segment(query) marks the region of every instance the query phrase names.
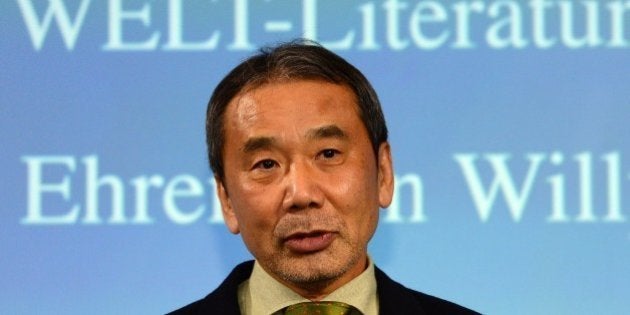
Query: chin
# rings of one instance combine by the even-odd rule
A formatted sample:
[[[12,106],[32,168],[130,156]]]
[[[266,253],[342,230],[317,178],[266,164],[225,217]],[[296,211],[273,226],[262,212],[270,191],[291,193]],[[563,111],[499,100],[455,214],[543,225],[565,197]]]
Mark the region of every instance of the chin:
[[[322,252],[300,257],[285,257],[281,259],[274,260],[272,270],[286,281],[302,286],[326,286],[347,273],[358,263],[360,256],[356,255],[352,255],[340,258],[326,252]]]

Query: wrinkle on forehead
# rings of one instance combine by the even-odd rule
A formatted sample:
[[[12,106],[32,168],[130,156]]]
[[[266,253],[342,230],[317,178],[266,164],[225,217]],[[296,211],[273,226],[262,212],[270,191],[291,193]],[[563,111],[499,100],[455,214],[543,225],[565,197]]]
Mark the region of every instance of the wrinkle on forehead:
[[[242,130],[249,130],[257,124],[269,118],[274,117],[296,111],[301,112],[307,108],[316,110],[317,113],[324,114],[332,108],[336,108],[346,106],[342,96],[335,94],[320,94],[321,99],[317,100],[313,100],[299,95],[293,95],[292,106],[281,106],[277,107],[269,104],[265,99],[275,99],[274,95],[278,93],[282,94],[286,93],[286,89],[291,89],[291,85],[302,81],[296,82],[271,82],[254,87],[245,89],[235,96],[231,103],[232,116],[231,123],[233,127]],[[352,100],[351,107],[346,109],[359,114],[359,109],[356,103],[356,96],[345,85],[337,85],[346,88],[345,93],[349,93]],[[288,127],[292,130],[285,129],[284,132],[298,132],[301,126],[301,118],[308,119],[308,116],[298,117],[293,126]],[[334,83],[316,81],[312,81],[335,85]],[[286,99],[285,95],[280,99]]]

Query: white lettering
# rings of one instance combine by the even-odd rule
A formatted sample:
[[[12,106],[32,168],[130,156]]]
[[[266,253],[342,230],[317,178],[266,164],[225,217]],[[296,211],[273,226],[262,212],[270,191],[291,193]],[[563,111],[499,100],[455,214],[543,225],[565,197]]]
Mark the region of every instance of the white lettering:
[[[131,184],[135,187],[135,194],[136,198],[135,205],[135,215],[133,219],[132,218],[132,223],[139,224],[149,224],[155,221],[149,216],[148,209],[148,203],[149,197],[148,192],[151,187],[157,188],[161,188],[164,184],[164,178],[158,175],[154,175],[150,177],[142,176],[138,177],[131,180]]]
[[[234,41],[228,45],[228,50],[251,50],[256,47],[249,41],[248,16],[248,0],[234,0]]]
[[[348,31],[344,37],[337,41],[325,41],[319,40],[317,32],[317,0],[303,0],[303,33],[305,38],[320,42],[321,45],[331,49],[335,49],[346,50],[351,48],[354,41],[355,33],[353,30]]]
[[[622,1],[617,1],[615,2],[608,3],[608,8],[610,12],[611,18],[611,31],[610,29],[611,36],[609,44],[608,42],[608,47],[619,48],[624,48],[630,46],[630,44],[626,41],[624,32],[625,28],[625,15],[630,13],[630,1],[627,1],[623,4]]]
[[[90,0],[82,0],[73,21],[70,18],[63,0],[49,0],[47,9],[41,22],[39,21],[31,0],[18,0],[19,6],[30,36],[34,48],[39,51],[42,47],[51,25],[53,19],[55,19],[66,48],[69,50],[73,50],[85,18],[85,16],[90,4]]]
[[[486,41],[490,47],[499,49],[509,47],[518,48],[522,48],[526,46],[528,42],[524,37],[522,26],[523,22],[520,7],[515,3],[508,1],[498,1],[492,3],[488,10],[488,15],[494,18],[498,17],[502,8],[505,8],[509,14],[508,16],[492,24],[488,29],[486,35]],[[500,32],[503,28],[507,28],[509,36],[505,39],[501,38]]]
[[[204,42],[199,42],[195,43],[189,42],[184,42],[183,37],[182,1],[183,0],[169,0],[169,14],[168,33],[169,35],[168,42],[162,47],[166,50],[212,50],[216,48],[219,41],[220,33],[215,30],[209,39]]]
[[[123,183],[119,177],[112,175],[99,176],[99,164],[98,157],[93,155],[83,158],[86,173],[85,176],[86,201],[85,216],[82,223],[93,224],[97,224],[101,223],[101,219],[99,215],[99,192],[102,187],[109,187],[111,194],[111,215],[109,223],[120,224],[126,223],[126,219],[124,215],[124,201],[125,197]]]
[[[359,11],[361,12],[362,20],[362,33],[363,35],[362,40],[357,49],[364,50],[376,50],[380,49],[380,45],[378,43],[376,39],[376,30],[375,15],[376,17],[375,7],[374,3],[367,3],[360,6]]]
[[[551,184],[551,200],[552,206],[551,215],[547,219],[548,222],[553,223],[568,222],[570,219],[566,212],[565,191],[565,176],[562,174],[557,174],[548,177],[547,181]],[[550,157],[550,161],[552,165],[559,166],[563,164],[564,160],[564,156],[558,152],[553,152]]]
[[[203,187],[199,180],[193,176],[189,175],[179,175],[171,180],[165,187],[163,198],[164,209],[167,216],[174,222],[178,224],[189,224],[193,223],[201,217],[205,209],[204,205],[199,205],[192,211],[185,213],[180,209],[176,203],[176,199],[181,198],[199,197],[203,195]]]
[[[582,1],[582,3],[586,8],[586,14],[583,23],[586,27],[584,38],[580,39],[576,38],[573,33],[575,28],[574,21],[573,3],[570,1],[559,1],[561,19],[561,38],[564,44],[569,48],[575,49],[584,47],[585,46],[595,46],[600,45],[602,41],[599,36],[598,3],[591,1]]]
[[[488,190],[484,189],[481,177],[474,163],[478,158],[476,154],[456,154],[454,157],[459,164],[466,180],[477,209],[479,216],[483,222],[486,222],[489,218],[499,190],[502,191],[514,221],[519,222],[521,218],[541,162],[546,158],[541,154],[528,154],[529,168],[520,190],[518,192],[506,163],[510,156],[507,154],[488,154],[483,157],[489,163],[494,172],[494,177]]]
[[[70,156],[25,156],[20,159],[27,164],[27,187],[28,191],[27,196],[27,216],[21,220],[21,224],[72,224],[76,222],[79,214],[80,208],[79,204],[74,204],[65,214],[44,216],[42,196],[45,193],[53,193],[60,194],[64,201],[69,201],[71,197],[70,179],[66,174],[60,182],[52,183],[45,183],[43,177],[43,167],[56,165],[63,167],[73,173],[76,168],[76,162],[74,158]]]
[[[625,222],[626,218],[622,215],[621,208],[621,158],[619,152],[612,152],[601,157],[607,163],[607,184],[608,192],[607,196],[608,202],[608,211],[606,217],[604,217],[604,221],[611,222]]]
[[[456,37],[455,42],[451,45],[455,48],[463,49],[467,49],[475,47],[475,44],[471,42],[470,33],[470,16],[472,12],[479,13],[483,13],[484,7],[484,3],[481,1],[474,1],[470,2],[458,2],[452,5],[456,15]]]
[[[147,40],[139,42],[123,42],[123,22],[126,20],[140,20],[144,26],[149,26],[151,23],[150,4],[145,4],[140,10],[136,11],[123,10],[122,0],[109,0],[109,27],[108,32],[109,36],[108,41],[104,46],[103,49],[108,50],[152,50],[156,49],[160,37],[160,33],[156,31],[152,33],[150,37]]]
[[[580,213],[576,220],[579,222],[593,222],[598,221],[593,212],[593,196],[591,184],[592,182],[592,158],[590,153],[585,152],[577,155],[573,158],[578,162],[579,168],[579,186],[580,208]]]
[[[530,5],[532,10],[532,14],[533,40],[536,46],[536,47],[545,49],[550,47],[554,45],[556,40],[553,38],[548,38],[546,32],[546,10],[553,5],[547,0],[531,0]]]
[[[399,11],[407,8],[407,3],[401,3],[397,0],[387,0],[383,3],[383,7],[386,11],[386,19],[387,41],[390,48],[394,50],[403,50],[409,45],[409,41],[400,38],[399,29]]]
[[[386,212],[387,214],[384,221],[390,223],[399,223],[404,222],[401,212],[401,199],[403,195],[401,191],[403,187],[407,186],[409,187],[408,191],[411,201],[410,206],[410,211],[411,213],[407,222],[416,223],[428,221],[424,211],[424,187],[421,178],[416,174],[405,174],[404,176],[395,178],[395,186],[394,195],[391,203]]]
[[[149,211],[159,205],[149,206],[150,199],[160,197],[162,210],[168,220],[176,224],[190,224],[203,221],[210,224],[223,224],[223,218],[214,178],[203,180],[188,174],[179,174],[167,181],[161,174],[142,175],[126,180],[115,174],[101,174],[99,158],[96,154],[82,157],[83,170],[77,170],[77,158],[70,156],[26,156],[20,157],[27,167],[26,216],[21,219],[21,223],[27,225],[71,225],[78,224],[141,225],[152,224],[156,221]],[[576,196],[579,207],[574,217],[567,207],[567,186],[567,178],[573,178],[570,174],[559,172],[549,174],[545,179],[549,185],[550,213],[545,220],[550,223],[585,222],[619,223],[628,221],[622,210],[622,158],[619,152],[614,151],[600,156],[605,166],[605,175],[596,177],[594,173],[593,157],[591,152],[582,152],[573,156],[577,166],[577,191]],[[525,154],[526,163],[521,182],[517,180],[509,166],[511,158],[508,153],[491,153],[485,154],[461,153],[452,155],[461,170],[480,221],[488,222],[501,194],[506,202],[508,212],[513,222],[520,222],[523,216],[541,167],[547,156],[540,153]],[[384,214],[383,221],[387,223],[420,223],[428,221],[425,209],[424,182],[418,174],[410,173],[400,176],[395,174],[395,192],[390,206]],[[597,205],[607,205],[607,212],[598,217],[594,209],[595,187],[602,187],[602,197]],[[548,157],[549,167],[564,167],[565,155],[555,150]],[[74,200],[74,189],[84,193],[85,199],[81,201]],[[134,213],[125,213],[127,203],[133,206]],[[210,212],[206,215],[204,199],[208,199]],[[85,176],[83,181],[71,179],[80,175]],[[594,183],[595,178],[602,178],[602,183]],[[104,211],[110,215],[103,221]],[[84,184],[83,189],[75,183]],[[85,213],[80,213],[83,206]]]
[[[418,1],[398,0],[368,1],[357,3],[355,9],[346,11],[359,16],[349,17],[348,21],[355,21],[356,26],[350,25],[338,34],[333,34],[335,28],[326,27],[326,32],[321,31],[328,18],[320,9],[331,8],[316,0],[302,0],[291,3],[301,4],[301,15],[293,18],[301,19],[302,28],[299,36],[320,42],[323,46],[336,50],[376,51],[385,48],[395,51],[401,51],[413,47],[423,50],[434,50],[443,47],[460,50],[474,49],[484,43],[490,49],[523,49],[529,46],[539,49],[548,49],[558,46],[574,49],[603,47],[608,48],[628,48],[630,44],[626,38],[630,1],[564,0],[495,0],[491,1],[475,0],[446,1],[426,0]],[[142,1],[108,0],[106,39],[101,49],[108,51],[212,51],[220,48],[223,31],[220,27],[197,39],[186,39],[186,5],[195,6],[199,3],[184,0]],[[38,9],[34,0],[16,0],[35,50],[41,50],[56,23],[67,50],[73,50],[87,18],[91,0],[82,0],[73,6],[62,0],[49,0],[45,9]],[[232,0],[228,23],[222,26],[233,29],[233,41],[224,44],[228,51],[250,51],[261,45],[249,36],[272,31],[292,31],[293,22],[288,19],[274,21],[250,11],[250,0]],[[162,13],[154,16],[163,19],[153,21],[153,11]],[[250,26],[251,18],[256,16],[256,24]],[[124,8],[131,3],[137,8]],[[384,36],[384,43],[379,42],[380,35]],[[162,40],[162,31],[166,34]]]
[[[420,2],[415,8],[412,14],[410,24],[410,30],[412,38],[418,47],[426,49],[436,49],[443,45],[449,36],[449,32],[447,30],[443,30],[439,35],[432,39],[424,35],[421,27],[422,23],[432,23],[443,22],[447,20],[447,14],[442,6],[434,2]],[[423,12],[428,10],[427,14],[423,14]]]

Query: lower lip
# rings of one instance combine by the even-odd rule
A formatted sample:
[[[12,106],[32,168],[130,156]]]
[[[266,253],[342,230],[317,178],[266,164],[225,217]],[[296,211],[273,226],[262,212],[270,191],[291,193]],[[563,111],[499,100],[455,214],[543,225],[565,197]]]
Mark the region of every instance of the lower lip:
[[[336,236],[332,233],[322,233],[320,234],[308,235],[301,237],[294,237],[290,238],[285,241],[285,245],[292,251],[297,253],[304,254],[317,252],[325,249],[330,246]]]

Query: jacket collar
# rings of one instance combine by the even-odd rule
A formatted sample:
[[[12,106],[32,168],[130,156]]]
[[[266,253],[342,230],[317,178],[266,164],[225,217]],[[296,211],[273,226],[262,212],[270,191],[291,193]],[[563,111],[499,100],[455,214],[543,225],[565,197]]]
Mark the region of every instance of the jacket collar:
[[[224,281],[220,284],[218,288],[203,299],[202,307],[203,313],[212,314],[216,314],[220,310],[222,314],[240,314],[238,299],[238,286],[249,278],[253,269],[254,261],[247,261],[236,266]],[[426,314],[423,310],[418,301],[414,297],[411,291],[391,279],[382,271],[375,266],[375,274],[377,285],[377,293],[379,297],[379,314],[412,314],[417,315]]]

